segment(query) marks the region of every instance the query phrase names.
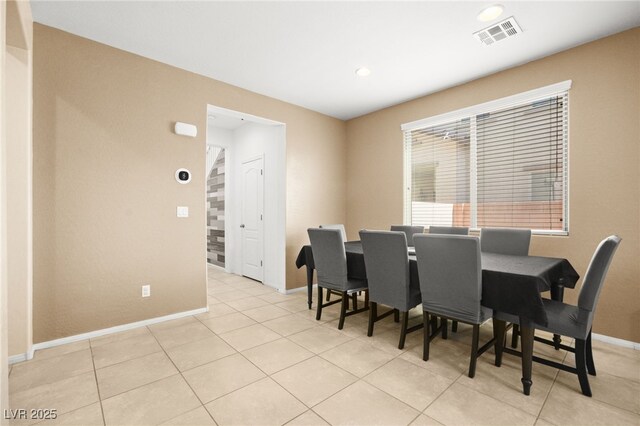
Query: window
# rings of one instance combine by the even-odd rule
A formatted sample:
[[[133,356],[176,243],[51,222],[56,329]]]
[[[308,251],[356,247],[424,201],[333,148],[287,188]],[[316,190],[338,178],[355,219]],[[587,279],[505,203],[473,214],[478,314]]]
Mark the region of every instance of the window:
[[[529,228],[538,233],[568,234],[568,92],[571,80],[528,92],[403,125],[405,140],[405,223],[416,225],[467,226],[472,228],[493,227]]]

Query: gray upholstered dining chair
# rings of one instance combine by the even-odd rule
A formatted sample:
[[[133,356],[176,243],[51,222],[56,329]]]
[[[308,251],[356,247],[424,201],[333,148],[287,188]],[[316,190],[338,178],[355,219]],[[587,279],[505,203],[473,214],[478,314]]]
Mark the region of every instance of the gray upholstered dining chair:
[[[403,350],[407,333],[417,330],[423,327],[422,323],[408,328],[409,311],[422,302],[419,286],[415,284],[411,286],[408,250],[406,236],[403,232],[389,231],[375,231],[361,230],[359,234],[362,242],[369,292],[369,311],[368,336],[372,336],[375,322],[393,313],[398,321],[398,312],[402,314],[401,330],[398,348]],[[393,308],[378,316],[378,303]]]
[[[367,281],[348,278],[345,246],[341,231],[337,229],[328,229],[312,228],[308,229],[318,281],[318,296],[316,320],[321,320],[322,308],[341,302],[341,308],[338,329],[343,329],[345,317],[368,310],[368,300],[365,301],[365,308],[358,309],[354,299],[353,310],[348,312],[348,295],[364,290],[368,299]],[[341,299],[322,304],[324,288],[341,293]]]
[[[390,231],[396,231],[403,232],[406,236],[407,243],[409,247],[414,247],[413,240],[413,236],[416,234],[424,234],[424,226],[399,225],[391,225]]]
[[[610,265],[614,255],[621,241],[620,237],[613,235],[603,240],[596,249],[587,270],[580,292],[576,306],[553,300],[543,299],[548,321],[548,325],[532,324],[536,329],[575,338],[575,348],[560,344],[561,348],[574,353],[575,357],[575,368],[546,359],[541,360],[544,364],[570,372],[578,375],[582,393],[587,396],[592,396],[587,374],[596,375],[591,345],[591,332],[596,306]],[[504,322],[519,323],[519,317],[501,312],[495,312],[493,321],[505,321],[500,325],[500,329],[504,330]],[[501,336],[497,336],[496,353],[496,365],[500,365],[504,338],[504,332]],[[554,346],[554,342],[536,337],[537,341]]]
[[[505,228],[482,228],[480,235],[481,252],[485,252],[510,255],[528,256],[531,237],[531,229]]]
[[[429,226],[429,234],[437,234],[460,235],[468,235],[469,231],[468,227],[439,226],[438,226]],[[448,327],[446,319],[442,319],[442,330],[446,338],[447,329]],[[457,332],[458,325],[458,321],[452,321],[452,332]]]
[[[322,225],[319,225],[319,228],[324,229],[336,229],[340,230],[342,235],[343,241],[347,242],[347,236],[345,226],[342,224],[326,224]],[[328,288],[326,296],[326,301],[330,301],[330,298],[332,293],[338,295],[339,295],[339,293]]]
[[[442,226],[429,226],[429,234],[443,234],[464,235],[468,235],[469,231],[469,227],[464,227]]]
[[[484,252],[509,255],[528,256],[531,237],[531,229],[505,228],[482,228],[480,235],[481,251]],[[516,349],[519,335],[519,325],[514,323],[512,331],[512,339],[511,346]]]
[[[423,319],[425,330],[432,315],[469,324],[473,326],[471,355],[468,376],[474,378],[477,358],[493,344],[493,339],[482,347],[478,348],[480,325],[492,318],[492,310],[481,306],[482,288],[482,273],[479,241],[477,237],[454,235],[426,235],[414,237],[416,251],[423,310]],[[429,358],[429,343],[431,338],[425,331],[424,335],[423,358],[426,362]]]
[[[323,224],[325,225],[320,225],[319,228],[324,229],[339,229],[342,235],[343,241],[347,242],[347,236],[345,226],[342,224]]]

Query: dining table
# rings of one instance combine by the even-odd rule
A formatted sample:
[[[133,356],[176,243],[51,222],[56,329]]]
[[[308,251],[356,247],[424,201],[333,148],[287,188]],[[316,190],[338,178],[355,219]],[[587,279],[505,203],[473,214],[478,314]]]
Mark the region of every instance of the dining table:
[[[536,256],[518,256],[481,252],[482,278],[482,305],[495,311],[505,312],[519,317],[522,352],[522,378],[523,392],[529,396],[532,384],[531,375],[535,324],[547,325],[548,321],[541,294],[549,290],[551,299],[562,300],[565,288],[574,288],[580,277],[567,259]],[[349,278],[366,280],[366,271],[361,241],[349,241],[344,243],[347,263],[347,271]],[[312,308],[312,298],[313,278],[315,267],[311,245],[306,245],[301,248],[296,260],[297,269],[306,266],[308,307]],[[419,285],[416,252],[408,251],[411,285]],[[498,324],[498,332],[504,334],[504,324]],[[554,336],[554,340],[559,346],[560,336]],[[494,321],[495,330],[498,322]]]

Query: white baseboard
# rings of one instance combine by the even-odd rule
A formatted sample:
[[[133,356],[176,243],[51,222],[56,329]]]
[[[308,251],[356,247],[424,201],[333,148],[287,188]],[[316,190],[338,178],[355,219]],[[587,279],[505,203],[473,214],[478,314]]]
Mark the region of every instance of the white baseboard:
[[[224,267],[220,267],[222,266],[212,264],[208,262],[207,261],[207,266],[211,268],[226,272],[230,272]]]
[[[210,308],[206,307],[182,312],[121,325],[58,339],[34,344],[29,352],[13,355],[8,358],[8,363],[13,364],[32,359],[35,351],[102,336],[129,330],[145,326],[208,312]],[[599,341],[617,346],[640,350],[640,343],[630,341],[600,334],[594,333],[592,335],[593,340]],[[296,288],[287,290],[286,289],[285,294],[290,294],[306,290],[306,286]]]
[[[210,308],[206,307],[188,311],[186,311],[140,321],[116,326],[108,328],[66,337],[54,340],[34,344],[29,353],[18,354],[9,357],[9,364],[25,361],[33,358],[34,351],[76,342],[133,329],[176,319],[208,312]]]
[[[630,341],[613,337],[608,336],[594,333],[592,333],[592,339],[598,341],[622,347],[631,348],[635,350],[640,350],[640,343]]]
[[[21,362],[26,361],[29,359],[28,353],[24,353],[20,354],[14,355],[8,358],[8,362],[10,365],[13,364]]]
[[[284,294],[291,294],[300,292],[305,291],[306,293],[307,287],[305,284],[304,286],[291,289],[288,289],[284,291]],[[317,285],[318,284],[313,284],[313,289],[316,289]]]

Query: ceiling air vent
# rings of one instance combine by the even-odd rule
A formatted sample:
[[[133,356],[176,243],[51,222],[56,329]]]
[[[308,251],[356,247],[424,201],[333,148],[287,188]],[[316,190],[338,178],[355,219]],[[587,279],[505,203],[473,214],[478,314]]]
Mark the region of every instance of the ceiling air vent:
[[[516,35],[522,32],[514,17],[510,17],[496,24],[481,30],[472,35],[485,45],[490,45],[494,43]]]

